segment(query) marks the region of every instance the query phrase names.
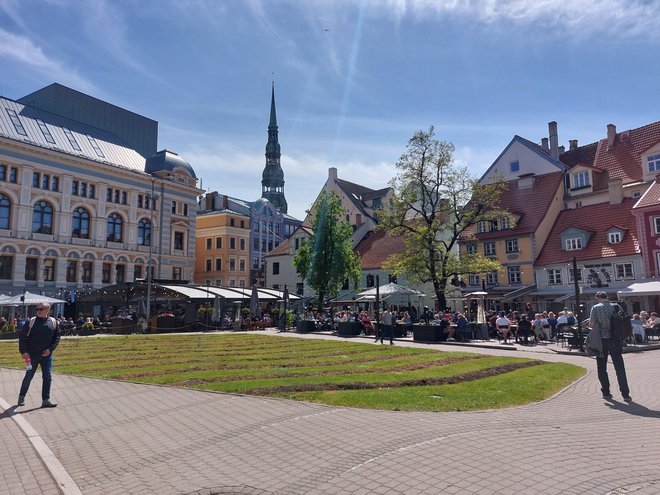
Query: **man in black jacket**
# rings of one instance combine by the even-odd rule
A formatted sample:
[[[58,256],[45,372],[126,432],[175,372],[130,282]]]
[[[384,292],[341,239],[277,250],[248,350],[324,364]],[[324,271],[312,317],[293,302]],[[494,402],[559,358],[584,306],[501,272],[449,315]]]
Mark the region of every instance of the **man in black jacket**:
[[[40,364],[42,371],[43,382],[42,391],[42,407],[56,407],[57,404],[50,402],[52,360],[52,354],[60,342],[60,330],[57,321],[53,318],[48,316],[50,309],[50,303],[39,303],[36,308],[37,316],[26,321],[19,337],[19,351],[25,360],[30,359],[31,369],[27,369],[19,393],[18,406],[24,406],[26,395],[37,368]]]

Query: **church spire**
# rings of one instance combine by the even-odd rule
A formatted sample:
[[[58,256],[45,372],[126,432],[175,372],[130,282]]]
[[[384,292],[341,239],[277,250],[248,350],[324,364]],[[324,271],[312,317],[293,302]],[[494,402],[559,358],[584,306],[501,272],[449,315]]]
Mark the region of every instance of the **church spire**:
[[[266,146],[266,165],[262,175],[262,197],[268,199],[277,209],[286,214],[288,207],[284,194],[284,176],[280,161],[281,154],[278,138],[278,128],[277,123],[274,90],[274,80],[272,86],[270,117],[268,129],[268,140]]]

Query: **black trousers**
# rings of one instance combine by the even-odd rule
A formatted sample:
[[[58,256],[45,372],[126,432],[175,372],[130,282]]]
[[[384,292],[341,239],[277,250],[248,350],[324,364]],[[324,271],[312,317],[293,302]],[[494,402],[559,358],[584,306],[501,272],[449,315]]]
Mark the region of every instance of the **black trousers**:
[[[630,394],[622,353],[622,346],[618,341],[608,338],[602,338],[603,353],[601,357],[596,358],[597,364],[598,376],[601,386],[602,394],[610,394],[610,384],[607,369],[607,365],[608,355],[611,355],[612,360],[615,370],[620,391],[624,398]]]

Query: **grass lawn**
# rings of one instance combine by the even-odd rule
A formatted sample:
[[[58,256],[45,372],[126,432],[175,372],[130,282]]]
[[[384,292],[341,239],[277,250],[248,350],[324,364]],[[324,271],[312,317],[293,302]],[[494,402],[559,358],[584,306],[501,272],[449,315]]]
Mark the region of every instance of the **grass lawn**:
[[[280,397],[352,407],[409,411],[447,411],[501,408],[542,400],[554,394],[584,374],[584,368],[562,363],[547,363],[537,360],[509,357],[492,357],[471,353],[372,345],[367,343],[304,339],[248,334],[204,334],[200,335],[138,335],[109,337],[63,338],[55,354],[55,373],[115,379],[207,390]],[[21,368],[23,364],[15,341],[0,341],[0,367]]]

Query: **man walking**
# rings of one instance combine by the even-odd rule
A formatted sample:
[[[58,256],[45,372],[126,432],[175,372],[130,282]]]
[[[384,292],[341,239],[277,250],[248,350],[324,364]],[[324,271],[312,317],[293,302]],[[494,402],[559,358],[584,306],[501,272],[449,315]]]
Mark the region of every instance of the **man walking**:
[[[389,332],[390,345],[394,345],[393,338],[394,329],[393,328],[393,319],[392,310],[391,306],[388,306],[382,315],[383,327],[380,332],[380,341],[382,345],[383,343],[384,332]]]
[[[632,399],[630,396],[624,363],[622,356],[622,342],[615,338],[611,334],[611,317],[615,310],[615,306],[611,304],[606,293],[602,291],[598,291],[595,296],[597,304],[591,308],[589,323],[589,328],[593,330],[599,330],[601,334],[602,346],[602,355],[596,357],[598,374],[602,393],[604,399],[612,399],[612,395],[610,392],[610,384],[607,372],[607,363],[608,355],[611,355],[616,374],[619,387],[621,393],[624,401],[631,403]]]
[[[26,321],[19,337],[19,351],[26,360],[30,360],[31,368],[27,370],[21,386],[17,405],[22,407],[25,403],[25,397],[38,366],[41,366],[43,382],[42,391],[42,407],[50,408],[58,405],[50,401],[50,392],[52,378],[51,374],[53,358],[52,354],[59,344],[60,338],[60,330],[57,321],[53,318],[48,316],[50,309],[50,303],[39,303],[36,308],[37,316]]]

